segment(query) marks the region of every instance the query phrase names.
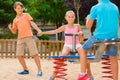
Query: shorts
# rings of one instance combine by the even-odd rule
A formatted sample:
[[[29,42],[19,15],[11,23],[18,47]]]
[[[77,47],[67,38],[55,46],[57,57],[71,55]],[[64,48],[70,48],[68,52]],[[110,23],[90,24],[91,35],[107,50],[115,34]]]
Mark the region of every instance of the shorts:
[[[64,46],[70,48],[71,51],[72,49],[72,45],[70,44],[64,44]],[[75,50],[76,48],[76,51],[79,47],[83,47],[82,46],[81,44],[76,44]]]
[[[93,36],[91,37],[83,44],[82,48],[87,51],[88,51],[92,48],[94,43],[97,42],[102,42],[106,40],[104,39],[100,39],[96,38]],[[112,56],[117,56],[118,54],[118,45],[108,45],[106,51],[107,49],[106,53],[107,55]]]
[[[25,47],[27,46],[29,50],[31,56],[38,54],[38,52],[35,41],[33,37],[24,37],[26,38],[19,39],[17,40],[17,44],[16,55],[19,56],[23,56],[24,54]]]

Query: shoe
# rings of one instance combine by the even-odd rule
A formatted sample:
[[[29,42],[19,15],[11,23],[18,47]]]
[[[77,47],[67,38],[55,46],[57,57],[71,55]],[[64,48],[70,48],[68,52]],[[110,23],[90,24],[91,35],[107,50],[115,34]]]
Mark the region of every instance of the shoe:
[[[27,70],[25,70],[21,72],[18,72],[18,74],[22,75],[29,74],[29,71]]]
[[[42,72],[38,72],[37,75],[39,77],[41,77],[43,75]]]
[[[88,74],[83,75],[85,76],[80,76],[80,74],[77,80],[88,80]]]
[[[94,78],[95,77],[91,76],[87,79],[90,80],[94,80]]]
[[[54,80],[54,77],[52,76],[50,76],[49,80]]]

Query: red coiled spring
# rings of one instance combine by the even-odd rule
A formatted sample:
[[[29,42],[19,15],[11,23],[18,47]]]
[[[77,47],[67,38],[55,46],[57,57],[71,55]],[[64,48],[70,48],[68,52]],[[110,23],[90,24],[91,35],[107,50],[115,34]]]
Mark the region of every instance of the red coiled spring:
[[[54,58],[54,62],[53,63],[55,64],[54,69],[55,69],[54,72],[55,75],[54,76],[55,78],[59,78],[65,80],[67,80],[65,76],[67,75],[65,72],[67,69],[64,67],[68,65],[64,63],[66,62],[65,61],[68,59],[60,58]]]
[[[101,77],[106,78],[111,78],[112,80],[112,76],[111,65],[109,58],[110,57],[105,57],[107,58],[103,58],[103,62],[101,63],[105,66],[102,67],[102,69],[106,70],[101,73],[107,74],[109,75],[103,76]]]

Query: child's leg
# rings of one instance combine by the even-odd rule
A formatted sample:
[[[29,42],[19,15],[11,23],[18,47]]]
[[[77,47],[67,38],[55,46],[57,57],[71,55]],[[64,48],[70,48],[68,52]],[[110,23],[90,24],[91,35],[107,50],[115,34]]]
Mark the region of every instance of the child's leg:
[[[81,50],[77,50],[79,51],[80,58],[81,70],[81,71],[79,76],[77,80],[84,80],[88,79],[88,76],[90,75],[86,74],[87,72],[87,61],[88,63],[87,56],[87,51],[88,51],[92,48],[94,40],[95,42],[96,40],[97,39],[93,36],[89,38],[82,46]]]
[[[111,68],[113,76],[112,75],[113,79],[114,80],[118,80],[118,61],[117,56],[110,56]]]
[[[33,56],[38,69],[38,72],[41,72],[41,67],[40,60],[38,54],[38,50],[36,46],[35,39],[34,41],[33,37],[27,37],[25,40],[25,42],[29,50],[31,56],[32,55]]]
[[[24,58],[22,56],[18,56],[18,59],[24,70],[28,70],[28,69],[25,62]]]
[[[87,53],[84,49],[80,48],[78,50],[79,55],[83,57],[80,57],[81,70],[81,73],[86,73],[87,65]]]
[[[118,80],[118,60],[117,56],[118,52],[118,46],[116,45],[108,45],[107,48],[106,54],[109,55],[110,60],[111,64],[111,68],[113,76],[112,75],[113,79],[114,80]]]
[[[69,55],[70,51],[70,48],[66,46],[64,46],[62,52],[62,56],[66,56]]]
[[[87,63],[87,72],[90,78],[92,76],[91,67],[90,68],[90,63]]]
[[[24,57],[23,59],[25,45],[24,43],[24,39],[21,39],[17,41],[17,44],[16,55],[18,59],[24,70],[28,70],[28,69],[25,62]]]
[[[85,63],[83,64],[88,66],[86,67],[88,75],[91,76],[92,76],[90,65],[90,63],[85,64]],[[80,56],[80,53],[81,55],[81,50],[83,49],[79,48],[77,49]],[[84,71],[82,72],[86,72],[86,70]],[[80,57],[80,58],[81,58],[82,57]],[[82,70],[81,69],[81,71],[82,71]]]
[[[42,72],[41,67],[40,59],[39,58],[37,54],[33,56],[38,69],[38,72]]]

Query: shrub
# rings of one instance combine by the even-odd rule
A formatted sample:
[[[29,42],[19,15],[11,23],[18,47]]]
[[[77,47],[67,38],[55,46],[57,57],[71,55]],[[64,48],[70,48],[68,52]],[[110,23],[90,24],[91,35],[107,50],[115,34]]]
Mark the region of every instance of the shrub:
[[[39,40],[49,40],[50,38],[50,36],[46,34],[41,35],[43,36],[38,36]]]
[[[0,34],[0,39],[16,39],[17,38],[17,34]]]

